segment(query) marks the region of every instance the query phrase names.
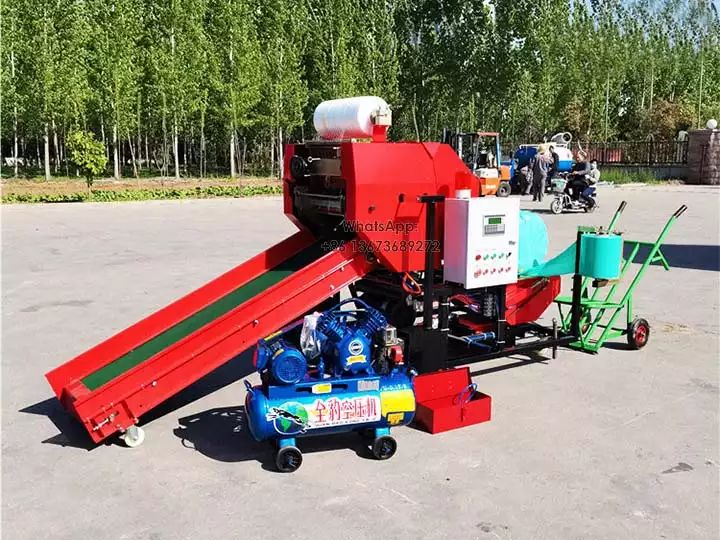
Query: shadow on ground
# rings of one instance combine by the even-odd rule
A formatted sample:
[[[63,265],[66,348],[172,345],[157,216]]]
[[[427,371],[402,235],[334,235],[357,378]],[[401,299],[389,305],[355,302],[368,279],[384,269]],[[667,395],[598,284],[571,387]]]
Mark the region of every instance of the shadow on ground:
[[[662,244],[661,250],[671,268],[682,268],[720,272],[720,246],[714,245]],[[641,262],[646,259],[650,248],[647,246],[641,246],[635,260]],[[631,246],[625,244],[624,251],[624,256],[629,257]],[[657,266],[662,264],[657,262],[652,264]]]
[[[211,459],[223,462],[233,462],[256,461],[265,469],[275,471],[274,459],[275,449],[271,442],[257,442],[251,436],[247,428],[245,406],[236,406],[215,408],[179,419],[179,427],[175,428],[174,433],[181,440],[184,447],[194,450]],[[297,445],[304,455],[326,451],[347,450],[353,451],[360,457],[372,459],[370,447],[371,439],[354,432],[338,434],[298,438]]]
[[[252,364],[252,350],[242,353],[162,403],[140,418],[140,425],[145,425],[182,407],[206,396],[245,377],[254,371]],[[94,444],[82,424],[73,416],[63,409],[58,399],[52,397],[24,408],[19,412],[46,416],[57,428],[60,433],[43,441],[44,444],[51,444],[66,447],[82,448],[88,451],[103,445]],[[109,437],[107,444],[116,441],[116,437]]]

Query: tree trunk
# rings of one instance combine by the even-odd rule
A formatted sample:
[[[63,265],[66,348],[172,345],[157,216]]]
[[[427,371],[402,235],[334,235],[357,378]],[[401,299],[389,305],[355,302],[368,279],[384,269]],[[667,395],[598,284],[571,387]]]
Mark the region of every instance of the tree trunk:
[[[163,141],[163,162],[162,166],[161,175],[163,181],[167,174],[167,164],[168,160],[167,147],[167,137],[166,114],[166,97],[163,92],[163,108],[162,119]],[[162,180],[161,183],[162,186]]]
[[[187,175],[187,157],[188,153],[187,150],[188,146],[187,142],[187,138],[185,135],[183,138],[184,145],[183,150],[183,172],[186,177]]]
[[[127,137],[133,166],[133,173],[135,178],[139,180],[138,169],[132,142],[130,132],[128,129]],[[138,148],[138,154],[139,152],[139,146]]]
[[[138,94],[137,117],[137,159],[138,163],[135,165],[136,169],[136,176],[138,175],[137,170],[142,169],[142,156],[141,133],[141,101],[140,94]]]
[[[13,153],[14,159],[14,177],[17,178],[18,176],[18,162],[19,158],[18,153],[18,143],[17,120],[17,106],[14,109],[14,119],[13,123],[14,139]]]
[[[201,110],[201,120],[200,127],[201,131],[200,140],[200,153],[199,158],[200,176],[201,180],[204,176],[204,168],[205,143],[204,126],[204,120],[205,110],[204,106]]]
[[[180,181],[179,166],[179,158],[178,135],[177,119],[174,115],[173,124],[173,145],[174,159],[175,177],[176,181]]]
[[[283,135],[283,131],[282,127],[279,127],[278,132],[278,177],[282,178],[283,172],[284,158]]]
[[[119,140],[118,135],[117,124],[113,124],[113,159],[114,169],[113,176],[117,181],[120,177],[119,162]]]
[[[150,160],[149,151],[148,138],[146,133],[145,138],[145,157],[148,170],[149,168],[150,170]]]
[[[110,160],[109,151],[107,146],[106,141],[104,126],[104,122],[101,116],[101,138],[105,151],[106,157],[108,161]]]
[[[420,139],[419,129],[418,126],[416,112],[416,94],[414,94],[413,97],[412,115],[413,123],[416,135],[416,139],[419,143]]]
[[[230,172],[231,178],[235,178],[237,175],[236,170],[235,147],[235,131],[233,126],[231,131],[230,146]]]
[[[44,125],[44,137],[43,135],[44,143],[44,160],[45,176],[45,180],[48,181],[51,179],[50,162],[50,154],[49,131],[49,126],[47,122]]]
[[[243,151],[241,161],[241,174],[245,175],[246,167],[247,144],[247,142],[246,137],[243,137]]]
[[[55,157],[55,164],[54,162],[55,173],[57,174],[59,170],[60,157],[58,139],[56,127],[54,118],[52,122],[53,138]]]

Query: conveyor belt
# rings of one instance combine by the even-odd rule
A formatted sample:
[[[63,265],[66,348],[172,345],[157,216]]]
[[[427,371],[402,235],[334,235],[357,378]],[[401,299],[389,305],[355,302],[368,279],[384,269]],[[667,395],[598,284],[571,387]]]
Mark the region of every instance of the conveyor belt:
[[[276,267],[235,290],[191,316],[153,338],[107,365],[83,378],[82,382],[91,392],[158,353],[164,350],[257,295],[319,258],[324,253],[321,248],[321,242],[317,242],[305,250],[288,259]]]

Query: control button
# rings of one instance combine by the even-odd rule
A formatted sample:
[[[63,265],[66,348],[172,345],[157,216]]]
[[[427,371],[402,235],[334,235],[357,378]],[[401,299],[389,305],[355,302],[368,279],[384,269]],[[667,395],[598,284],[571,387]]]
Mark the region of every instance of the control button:
[[[496,271],[497,270],[493,268],[491,273],[495,273]]]
[[[496,258],[496,254],[494,252],[492,255],[492,259],[495,259]]]
[[[501,268],[497,271],[500,273],[504,271],[504,270],[505,269]]]
[[[486,274],[488,273],[488,269],[485,269],[483,273]]]
[[[507,255],[507,257],[510,257],[512,253],[513,252],[508,252]]]
[[[506,270],[508,272],[510,272],[512,268],[511,267],[507,267]]]
[[[498,256],[498,258],[503,258],[504,254],[502,253],[501,252]]]
[[[477,254],[479,255],[476,255],[475,260],[481,260],[481,255]]]
[[[489,256],[489,255],[486,254],[484,257],[485,260],[487,260]]]

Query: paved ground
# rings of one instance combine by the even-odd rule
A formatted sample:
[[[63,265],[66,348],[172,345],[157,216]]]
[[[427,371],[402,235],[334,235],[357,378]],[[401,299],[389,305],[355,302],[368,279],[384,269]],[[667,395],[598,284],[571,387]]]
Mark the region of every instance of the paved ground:
[[[544,215],[552,234],[551,253],[558,253],[572,240],[574,224],[605,224],[621,199],[630,202],[621,226],[631,236],[653,240],[666,218],[683,202],[690,208],[667,237],[666,255],[676,267],[670,273],[651,267],[636,296],[636,310],[654,324],[651,342],[640,352],[628,352],[620,343],[595,356],[563,351],[557,360],[494,372],[499,362],[473,366],[480,389],[494,396],[494,421],[436,437],[408,428],[398,429],[399,453],[386,463],[364,458],[355,438],[308,442],[304,466],[293,476],[268,471],[268,447],[250,442],[242,429],[243,378],[250,372],[246,357],[232,362],[167,405],[147,423],[148,439],[134,451],[114,444],[89,450],[82,431],[60,411],[43,376],[47,371],[288,235],[294,229],[281,213],[280,200],[226,200],[2,207],[2,316],[2,404],[3,532],[6,539],[312,539],[420,538],[425,539],[633,539],[718,539],[718,254],[718,190],[696,188],[606,189],[599,193],[604,207],[594,215]]]

